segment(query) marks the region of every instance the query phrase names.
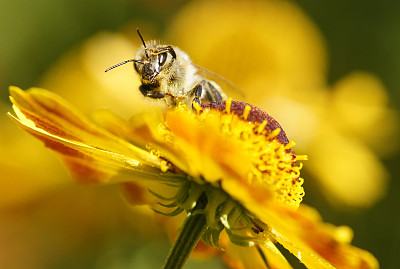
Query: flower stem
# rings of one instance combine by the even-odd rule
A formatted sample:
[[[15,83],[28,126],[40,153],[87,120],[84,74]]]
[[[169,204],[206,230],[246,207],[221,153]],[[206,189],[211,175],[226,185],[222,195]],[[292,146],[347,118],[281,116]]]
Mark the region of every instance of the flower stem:
[[[206,216],[203,214],[196,214],[196,210],[204,209],[207,203],[207,196],[203,193],[198,200],[196,206],[191,213],[189,213],[185,220],[183,225],[180,230],[178,237],[174,243],[167,258],[163,267],[165,269],[178,269],[183,268],[188,258],[200,239],[203,233],[206,228]]]

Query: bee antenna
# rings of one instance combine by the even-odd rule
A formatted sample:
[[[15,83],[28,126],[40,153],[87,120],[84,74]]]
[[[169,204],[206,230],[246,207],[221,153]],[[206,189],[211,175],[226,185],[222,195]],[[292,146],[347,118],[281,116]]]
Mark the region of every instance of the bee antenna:
[[[137,32],[142,42],[145,49],[146,58],[149,59],[149,57],[147,53],[147,47],[143,38],[139,30],[139,28],[137,28]]]
[[[129,59],[129,60],[124,61],[108,68],[104,71],[107,72],[115,68],[130,62],[135,62],[143,64],[143,62],[138,60],[133,59]]]

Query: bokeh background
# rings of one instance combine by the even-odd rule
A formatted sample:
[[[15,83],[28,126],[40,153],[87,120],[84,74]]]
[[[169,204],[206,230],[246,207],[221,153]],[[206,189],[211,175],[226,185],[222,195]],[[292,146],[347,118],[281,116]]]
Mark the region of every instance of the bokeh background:
[[[354,229],[354,244],[373,253],[379,260],[382,268],[397,268],[400,245],[399,121],[400,95],[400,0],[333,1],[300,0],[296,1],[127,1],[62,0],[56,1],[1,0],[0,8],[0,268],[159,268],[168,252],[169,240],[161,224],[155,220],[151,210],[144,206],[131,207],[122,196],[118,186],[82,186],[73,181],[57,157],[40,143],[14,126],[5,114],[12,109],[8,97],[8,85],[14,85],[23,88],[42,87],[58,93],[88,115],[97,108],[108,108],[126,118],[149,106],[136,90],[139,82],[131,67],[125,66],[106,74],[102,72],[109,66],[133,57],[139,41],[135,31],[138,26],[146,39],[159,39],[178,46],[189,54],[194,62],[220,74],[241,87],[248,101],[265,109],[281,122],[291,139],[297,141],[296,152],[309,155],[304,171],[306,193],[305,202],[317,208],[326,221],[339,225],[348,225]],[[208,260],[191,260],[186,268],[225,268],[220,258]]]

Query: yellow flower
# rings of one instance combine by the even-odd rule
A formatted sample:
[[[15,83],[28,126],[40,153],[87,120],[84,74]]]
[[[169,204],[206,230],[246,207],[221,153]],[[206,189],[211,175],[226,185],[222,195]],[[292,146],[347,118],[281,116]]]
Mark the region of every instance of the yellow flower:
[[[154,181],[163,183],[176,190],[171,197],[153,190],[154,195],[162,200],[159,212],[168,215],[174,215],[185,210],[190,213],[187,218],[200,217],[204,222],[203,241],[216,247],[220,247],[219,238],[226,233],[232,243],[244,246],[260,259],[255,266],[262,267],[268,263],[271,268],[291,268],[274,244],[280,243],[309,268],[377,268],[378,264],[372,255],[349,244],[353,235],[348,227],[337,227],[323,222],[314,210],[300,204],[304,194],[299,173],[302,166],[299,161],[304,160],[305,156],[295,154],[291,149],[295,143],[288,141],[286,135],[279,124],[266,113],[256,107],[240,102],[226,101],[196,106],[197,114],[181,106],[167,111],[155,110],[144,115],[141,121],[126,121],[107,113],[100,115],[102,125],[107,126],[107,130],[92,122],[55,94],[39,89],[31,89],[25,92],[13,86],[10,91],[16,117],[10,115],[19,126],[44,142],[46,146],[58,152],[72,172],[81,182],[90,183],[134,182],[146,186]],[[229,260],[233,267],[248,265],[252,262]],[[235,248],[228,242],[227,251]],[[166,214],[166,208],[173,208],[172,212]]]
[[[174,44],[188,52],[194,63],[205,67],[229,79],[242,88],[249,102],[266,109],[281,122],[297,142],[301,151],[307,152],[310,157],[310,165],[306,166],[307,172],[313,175],[309,180],[318,184],[327,198],[336,206],[370,207],[385,194],[388,178],[388,173],[378,157],[395,151],[399,147],[396,137],[399,132],[398,115],[388,107],[387,93],[380,80],[374,75],[363,72],[355,72],[341,79],[332,86],[327,85],[327,55],[323,38],[320,32],[314,24],[295,3],[288,1],[222,1],[194,1],[186,5],[177,13],[167,29],[166,40],[173,40]],[[195,16],[196,24],[192,23]],[[392,143],[386,143],[389,139]]]

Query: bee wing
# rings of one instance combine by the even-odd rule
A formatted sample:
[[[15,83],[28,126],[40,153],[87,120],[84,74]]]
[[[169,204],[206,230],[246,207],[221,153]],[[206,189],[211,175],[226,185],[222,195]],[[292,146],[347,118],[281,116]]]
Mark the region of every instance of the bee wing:
[[[245,96],[242,90],[237,86],[225,78],[217,74],[202,67],[192,63],[197,69],[197,73],[202,76],[218,84],[226,95],[234,100],[243,101],[245,100]]]

